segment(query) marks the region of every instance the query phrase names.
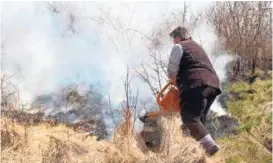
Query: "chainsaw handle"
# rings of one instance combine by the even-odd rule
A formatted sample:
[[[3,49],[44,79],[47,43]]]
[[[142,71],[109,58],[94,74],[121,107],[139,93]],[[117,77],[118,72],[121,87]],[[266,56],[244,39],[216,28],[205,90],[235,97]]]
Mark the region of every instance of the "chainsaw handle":
[[[156,97],[156,102],[159,104],[161,100],[160,96],[161,96],[164,91],[171,85],[171,82],[168,82],[159,92]]]

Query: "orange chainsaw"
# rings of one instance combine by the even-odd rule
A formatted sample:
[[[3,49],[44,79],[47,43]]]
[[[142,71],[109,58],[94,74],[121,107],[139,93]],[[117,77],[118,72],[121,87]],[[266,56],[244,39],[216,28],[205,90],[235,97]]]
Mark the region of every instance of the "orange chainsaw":
[[[158,111],[148,113],[145,115],[138,118],[144,123],[147,118],[150,118],[156,116],[165,115],[172,112],[179,112],[180,110],[180,104],[181,102],[179,96],[179,90],[169,82],[169,83],[164,86],[157,95],[156,97],[156,101],[160,106],[160,110]],[[164,95],[163,96],[164,91],[168,88],[169,88],[168,92]]]

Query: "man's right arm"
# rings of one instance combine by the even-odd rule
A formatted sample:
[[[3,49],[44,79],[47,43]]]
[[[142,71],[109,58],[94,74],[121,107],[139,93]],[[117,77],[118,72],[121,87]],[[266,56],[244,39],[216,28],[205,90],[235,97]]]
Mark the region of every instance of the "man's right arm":
[[[183,55],[183,53],[182,46],[179,44],[175,44],[172,49],[169,60],[167,68],[167,73],[168,77],[171,81],[175,81],[177,74],[179,70],[180,61]]]

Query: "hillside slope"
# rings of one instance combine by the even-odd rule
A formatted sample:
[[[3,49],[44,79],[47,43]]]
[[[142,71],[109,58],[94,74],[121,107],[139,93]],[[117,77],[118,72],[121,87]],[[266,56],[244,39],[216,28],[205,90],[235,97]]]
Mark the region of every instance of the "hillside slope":
[[[218,140],[222,148],[222,149],[217,156],[221,158],[228,163],[247,162],[256,163],[267,163],[272,162],[272,80],[256,80],[254,83],[250,84],[243,82],[237,82],[226,86],[226,90],[228,95],[227,100],[227,107],[228,111],[231,115],[236,117],[239,121],[240,126],[239,126],[237,135],[232,136],[222,139]]]
[[[138,135],[128,134],[126,125],[122,124],[116,129],[113,138],[108,141],[104,140],[98,141],[97,137],[75,131],[63,125],[52,127],[49,124],[43,123],[26,127],[21,124],[13,123],[5,117],[1,117],[1,162],[8,163],[20,162],[25,163],[106,163],[110,162],[113,163],[178,163],[215,163],[221,162],[232,163],[244,162],[259,163],[265,163],[272,162],[272,93],[271,95],[272,84],[271,80],[257,80],[255,83],[249,84],[242,82],[233,83],[225,88],[228,95],[226,101],[228,112],[239,120],[240,125],[236,133],[238,134],[215,140],[220,144],[221,151],[209,159],[205,156],[204,152],[196,142],[191,137],[184,137],[179,125],[180,116],[176,115],[161,118],[159,123],[162,129],[162,133],[163,141],[158,152],[147,151],[143,143]]]
[[[63,162],[68,163],[108,163],[106,162],[119,163],[123,162],[130,163],[141,163],[145,162],[150,163],[164,163],[168,162],[173,163],[179,162],[184,163],[201,163],[212,162],[208,157],[207,159],[203,151],[197,143],[192,139],[188,137],[183,137],[177,121],[175,117],[168,118],[162,118],[161,124],[164,130],[164,143],[162,143],[160,152],[155,153],[150,151],[146,151],[142,148],[141,141],[136,137],[125,133],[125,128],[122,124],[116,131],[115,136],[112,140],[108,141],[103,140],[97,141],[96,137],[84,134],[85,133],[77,133],[70,129],[62,125],[52,127],[47,124],[41,124],[34,126],[26,127],[26,136],[24,126],[16,124],[12,124],[8,119],[2,118],[1,140],[2,152],[1,162],[6,163],[13,163],[17,162],[30,163],[58,163]]]

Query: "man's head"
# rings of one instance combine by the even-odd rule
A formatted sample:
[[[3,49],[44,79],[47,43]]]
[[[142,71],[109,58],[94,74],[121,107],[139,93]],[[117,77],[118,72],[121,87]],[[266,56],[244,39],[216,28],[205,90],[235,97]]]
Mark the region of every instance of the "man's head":
[[[169,34],[171,38],[172,36],[173,40],[173,44],[174,42],[175,44],[181,41],[182,41],[186,40],[191,39],[191,38],[187,29],[183,27],[179,26],[176,28]]]

